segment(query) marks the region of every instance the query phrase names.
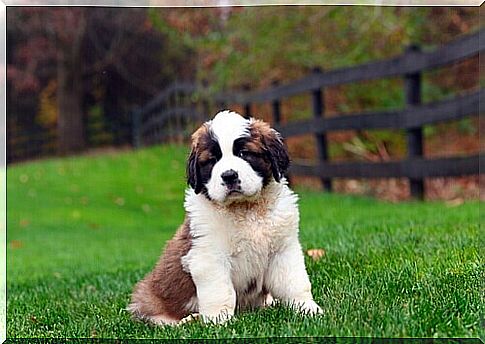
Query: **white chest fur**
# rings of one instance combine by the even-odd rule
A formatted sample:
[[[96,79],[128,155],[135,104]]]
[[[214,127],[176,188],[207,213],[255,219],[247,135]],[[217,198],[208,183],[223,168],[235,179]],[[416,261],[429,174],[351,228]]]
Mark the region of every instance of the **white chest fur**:
[[[238,297],[256,293],[261,290],[269,260],[291,238],[297,236],[299,217],[297,202],[297,197],[284,182],[269,184],[255,203],[234,204],[226,207],[216,205],[201,194],[195,195],[190,189],[186,195],[185,207],[190,220],[190,228],[192,236],[192,248],[185,258],[185,266],[189,265],[187,261],[191,260],[191,270],[196,265],[208,269],[207,273],[217,273],[218,268],[208,264],[218,264],[224,269],[229,269],[231,281]]]

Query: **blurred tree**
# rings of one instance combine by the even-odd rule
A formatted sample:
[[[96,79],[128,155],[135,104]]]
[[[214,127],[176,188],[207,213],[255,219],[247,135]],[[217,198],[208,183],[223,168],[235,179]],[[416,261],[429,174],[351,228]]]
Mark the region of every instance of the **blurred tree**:
[[[17,51],[14,57],[21,59],[25,68],[9,66],[9,76],[15,88],[24,91],[28,89],[38,90],[40,86],[39,73],[42,68],[48,68],[55,62],[57,79],[57,101],[58,115],[57,122],[60,153],[66,153],[84,148],[84,134],[82,100],[82,81],[83,65],[81,55],[86,29],[86,14],[85,9],[79,8],[66,9],[58,8],[52,9],[26,8],[8,12],[9,29],[18,31],[24,38],[23,42],[17,45]]]
[[[51,8],[9,8],[7,12],[9,57],[7,62],[8,80],[13,89],[9,91],[13,109],[22,103],[24,95],[37,96],[45,87],[54,88],[57,107],[56,116],[59,153],[64,154],[81,150],[86,146],[85,126],[87,109],[101,103],[115,143],[120,143],[121,126],[128,124],[130,120],[127,116],[127,108],[138,102],[144,102],[174,78],[174,72],[178,66],[183,66],[181,73],[192,73],[189,54],[173,54],[167,53],[178,42],[169,42],[163,34],[153,29],[144,9],[90,8],[61,7]],[[36,115],[28,111],[31,122]],[[44,100],[39,107],[45,109],[47,104]]]
[[[405,46],[413,43],[438,44],[447,42],[459,35],[478,28],[478,8],[424,8],[353,6],[264,6],[260,7],[233,7],[223,12],[221,8],[205,9],[153,9],[151,17],[157,28],[163,32],[180,37],[198,56],[198,77],[210,80],[217,89],[240,87],[245,84],[250,84],[254,87],[268,87],[272,80],[289,81],[306,74],[313,68],[333,69],[389,57],[402,53]],[[389,89],[387,84],[383,89]]]

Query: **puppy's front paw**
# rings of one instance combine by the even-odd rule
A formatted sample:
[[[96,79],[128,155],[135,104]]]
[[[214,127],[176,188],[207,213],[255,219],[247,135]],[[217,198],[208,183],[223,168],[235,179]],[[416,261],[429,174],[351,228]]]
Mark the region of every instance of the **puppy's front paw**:
[[[225,309],[217,313],[211,314],[201,314],[199,315],[205,323],[220,324],[222,324],[226,322],[231,319],[233,315],[231,311],[230,313],[229,311]]]
[[[312,300],[309,300],[305,301],[296,303],[297,309],[301,312],[308,315],[314,315],[323,314],[323,310],[321,308],[317,303]]]

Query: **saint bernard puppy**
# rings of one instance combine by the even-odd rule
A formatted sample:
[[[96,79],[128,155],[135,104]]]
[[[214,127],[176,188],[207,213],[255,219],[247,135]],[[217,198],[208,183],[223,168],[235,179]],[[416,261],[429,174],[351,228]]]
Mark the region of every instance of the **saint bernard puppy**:
[[[217,322],[225,321],[234,315],[235,311],[269,305],[274,298],[307,314],[322,313],[321,308],[314,302],[301,248],[298,237],[299,225],[299,213],[297,203],[297,195],[290,190],[284,175],[289,165],[288,153],[280,134],[263,121],[245,118],[234,112],[223,111],[201,126],[192,136],[192,149],[187,163],[188,189],[185,196],[186,217],[184,222],[167,245],[163,254],[153,270],[135,286],[128,309],[136,317],[157,324],[175,324],[199,315],[204,321]]]

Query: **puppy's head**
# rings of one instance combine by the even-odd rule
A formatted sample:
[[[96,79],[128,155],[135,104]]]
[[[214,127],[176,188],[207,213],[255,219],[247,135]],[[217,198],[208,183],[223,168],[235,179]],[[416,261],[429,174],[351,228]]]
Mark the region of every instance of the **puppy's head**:
[[[210,121],[203,124],[192,136],[192,148],[187,165],[188,184],[194,189],[195,193],[202,193],[211,200],[223,204],[253,199],[259,195],[262,189],[270,183],[279,182],[286,172],[289,165],[288,152],[280,134],[263,121],[252,119],[246,119],[234,112],[224,111],[219,113]]]

